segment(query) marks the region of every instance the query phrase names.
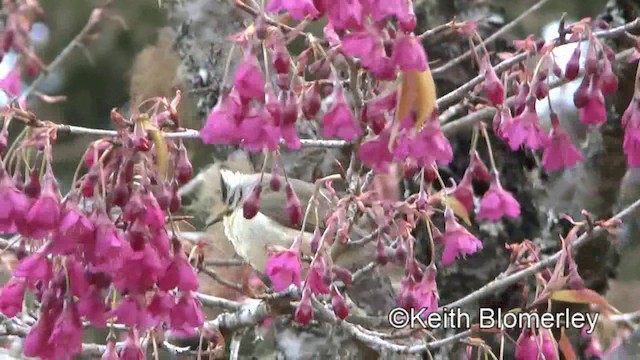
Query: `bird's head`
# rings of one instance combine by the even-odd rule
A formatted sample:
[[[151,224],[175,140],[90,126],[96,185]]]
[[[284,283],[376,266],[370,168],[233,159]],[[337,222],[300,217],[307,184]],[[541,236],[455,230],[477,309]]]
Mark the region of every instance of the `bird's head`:
[[[242,205],[243,200],[251,191],[256,184],[257,179],[255,174],[245,174],[236,172],[226,169],[220,169],[220,185],[223,207],[223,208],[206,226],[210,226],[220,221]]]

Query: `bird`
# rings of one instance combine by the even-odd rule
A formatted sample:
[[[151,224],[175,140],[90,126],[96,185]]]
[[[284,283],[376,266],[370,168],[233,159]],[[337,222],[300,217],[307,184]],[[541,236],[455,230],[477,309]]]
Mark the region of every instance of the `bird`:
[[[210,174],[199,180],[207,182],[216,181],[220,182],[210,188],[220,188],[214,194],[223,205],[216,207],[216,212],[210,215],[206,224],[207,228],[222,224],[225,236],[233,246],[237,254],[259,273],[265,274],[270,248],[289,248],[296,239],[300,238],[300,255],[312,256],[311,243],[316,227],[321,232],[325,230],[324,220],[336,206],[336,200],[331,197],[328,190],[319,187],[317,198],[319,224],[314,212],[304,222],[305,226],[293,224],[286,210],[286,193],[284,186],[276,191],[269,186],[273,177],[277,177],[281,184],[289,184],[299,198],[303,214],[316,188],[316,184],[301,180],[273,174],[247,173],[229,170],[219,166],[216,170],[211,172],[218,179],[212,179]],[[347,287],[346,294],[358,311],[370,315],[383,315],[396,305],[396,295],[405,272],[403,264],[388,264],[383,268],[375,267]],[[347,246],[345,251],[334,253],[332,259],[333,264],[353,272],[363,268],[376,259],[376,243],[373,241],[363,246],[351,248]],[[245,218],[243,206],[244,202],[258,183],[262,186],[259,210],[251,219]],[[370,220],[364,219],[356,224],[350,234],[351,238],[369,235]],[[205,184],[201,188],[209,187]]]

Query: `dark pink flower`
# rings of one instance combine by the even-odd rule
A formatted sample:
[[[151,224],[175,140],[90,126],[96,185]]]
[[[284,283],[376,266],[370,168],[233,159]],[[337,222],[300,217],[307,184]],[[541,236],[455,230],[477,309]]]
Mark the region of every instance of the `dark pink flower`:
[[[204,315],[202,312],[202,306],[199,300],[190,293],[183,293],[175,306],[171,309],[170,318],[170,328],[180,334],[183,334],[189,336],[194,334],[194,329],[202,326],[204,322]]]
[[[618,88],[618,79],[612,68],[611,62],[606,58],[603,61],[604,67],[602,72],[600,75],[600,83],[602,91],[604,95],[610,95],[615,93]]]
[[[143,360],[145,357],[140,345],[139,340],[138,334],[136,328],[129,331],[127,338],[123,347],[120,351],[119,354],[121,360]]]
[[[10,318],[22,311],[25,289],[25,282],[18,279],[11,278],[5,285],[0,292],[0,313],[1,313]]]
[[[334,28],[342,30],[345,29],[357,29],[361,27],[363,20],[363,9],[360,0],[334,0],[336,1],[327,2],[326,10],[328,14],[328,18]],[[316,6],[318,9],[318,5],[316,2]]]
[[[241,143],[243,147],[252,152],[260,152],[266,149],[273,151],[277,148],[280,138],[280,128],[275,124],[271,114],[267,111],[265,107],[261,106],[252,108],[248,115],[241,122],[239,126],[239,130],[242,139]]]
[[[333,104],[329,110],[324,115],[322,119],[322,125],[323,137],[328,138],[337,137],[349,142],[354,140],[363,134],[363,131],[355,118],[351,109],[344,95],[344,91],[341,86],[337,85],[333,93]]]
[[[270,254],[266,267],[266,273],[269,277],[273,285],[275,291],[282,291],[288,288],[292,284],[299,286],[301,279],[301,265],[298,252],[298,248],[294,242],[294,246],[290,249]]]
[[[69,256],[70,257],[66,257],[66,271],[72,292],[73,296],[82,297],[88,293],[90,284],[88,282],[86,276],[85,268],[83,264],[79,261],[73,257]]]
[[[469,165],[469,169],[473,178],[474,179],[480,181],[488,182],[491,180],[491,176],[487,167],[480,157],[478,151],[473,151],[471,155],[471,160]]]
[[[315,294],[328,294],[330,290],[326,280],[327,276],[327,272],[326,263],[323,256],[320,256],[313,264],[310,269],[308,274],[306,286]]]
[[[572,81],[578,77],[580,69],[581,46],[578,44],[572,54],[567,63],[565,71],[565,77],[568,81]]]
[[[549,139],[541,127],[539,118],[536,111],[535,103],[535,99],[530,99],[527,104],[524,111],[519,115],[514,118],[508,126],[504,127],[504,133],[512,150],[517,150],[523,145],[525,145],[532,150],[536,150],[544,146]]]
[[[151,318],[145,306],[143,296],[130,294],[123,298],[115,309],[110,312],[110,317],[116,317],[118,322],[131,327],[135,327],[139,329],[145,329],[152,324]]]
[[[165,217],[163,211],[160,207],[157,200],[152,192],[146,192],[142,197],[143,204],[144,208],[144,212],[141,220],[146,224],[150,226],[150,228],[155,229],[164,227],[165,221]]]
[[[483,70],[485,78],[484,86],[484,90],[490,103],[495,106],[503,104],[505,96],[505,92],[504,88],[493,67],[492,67],[488,57],[483,60]]]
[[[428,66],[426,53],[423,46],[413,33],[410,34],[398,35],[394,43],[392,55],[392,62],[403,71],[425,71]]]
[[[256,57],[252,50],[249,48],[245,51],[245,55],[243,60],[238,67],[235,75],[234,86],[241,99],[248,100],[255,99],[259,101],[264,101],[265,91],[265,82],[263,74],[260,68]]]
[[[393,156],[389,150],[389,136],[387,133],[383,133],[378,136],[362,144],[361,145],[358,150],[359,159],[365,164],[371,168],[376,172],[381,173],[388,173],[390,164],[393,160]]]
[[[143,293],[145,291],[151,289],[158,279],[164,272],[166,265],[162,262],[154,248],[144,243],[139,244],[140,240],[136,239],[132,245],[133,249],[123,264],[114,277],[114,284],[118,290],[123,291],[125,290]],[[142,246],[142,248],[137,247]]]
[[[21,260],[21,261],[16,268],[13,275],[16,277],[26,279],[29,283],[34,284],[38,281],[42,281],[45,282],[52,278],[52,266],[50,261],[43,252],[36,252],[29,256]]]
[[[399,306],[403,308],[408,310],[413,309],[420,309],[421,303],[420,299],[416,299],[414,295],[414,291],[416,286],[416,281],[414,277],[409,274],[402,279],[401,284],[400,292],[398,296],[397,302]]]
[[[344,296],[340,293],[336,286],[332,286],[331,293],[331,302],[332,308],[336,316],[342,320],[346,319],[350,312],[345,300]]]
[[[485,219],[496,222],[504,216],[515,218],[520,215],[520,205],[510,192],[503,189],[496,174],[492,180],[490,187],[483,197],[480,203],[480,207],[478,213],[478,219]]]
[[[319,11],[315,7],[312,0],[270,0],[266,8],[267,11],[273,12],[277,12],[286,11],[290,14],[292,18],[299,21],[303,20],[308,16],[314,18],[319,15]]]
[[[0,89],[4,90],[4,91],[8,96],[13,97],[20,95],[22,88],[21,71],[20,66],[15,66],[4,78],[0,80]]]
[[[95,227],[92,221],[83,213],[78,209],[76,204],[72,202],[67,202],[64,206],[61,215],[61,219],[53,238],[49,251],[54,254],[61,254],[68,255],[78,250],[78,246],[82,244],[89,244],[93,242],[95,235]]]
[[[623,145],[624,152],[627,158],[627,162],[630,167],[640,167],[640,97],[635,96],[624,113],[621,120],[625,131]]]
[[[413,297],[415,300],[416,309],[428,309],[421,315],[424,317],[433,312],[437,311],[439,297],[437,289],[436,276],[436,271],[434,266],[426,270],[428,271],[422,277],[418,283],[413,286]]]
[[[24,222],[24,219],[30,207],[30,203],[26,195],[17,189],[11,177],[7,175],[3,169],[0,169],[0,233],[15,233],[17,230],[16,225]]]
[[[172,261],[167,268],[165,274],[158,280],[158,287],[163,290],[168,291],[176,288],[181,291],[196,291],[199,285],[197,276],[195,272],[182,251],[178,251],[174,256]]]
[[[466,229],[458,223],[452,210],[448,208],[445,212],[445,231],[438,239],[443,243],[444,247],[442,258],[442,264],[445,266],[452,264],[456,258],[463,258],[467,255],[470,255],[475,253],[483,248],[482,242],[478,239]]]
[[[394,151],[394,156],[396,160],[403,161],[408,158],[412,158],[416,160],[418,166],[424,168],[430,167],[436,163],[443,165],[450,163],[453,158],[453,153],[452,148],[448,140],[442,132],[438,122],[433,120],[429,120],[418,134],[414,136],[406,135],[404,142],[399,140]]]
[[[76,304],[71,301],[67,301],[62,312],[55,323],[48,342],[51,347],[54,354],[53,358],[61,359],[66,358],[71,358],[82,351],[82,341],[83,329],[82,325]]]
[[[117,352],[116,347],[116,343],[113,341],[108,341],[106,347],[107,345],[107,347],[101,358],[101,360],[119,360],[121,359]]]
[[[128,243],[122,239],[119,231],[111,221],[105,212],[100,210],[94,216],[93,220],[96,227],[96,231],[95,244],[92,246],[94,251],[89,251],[91,261],[99,271],[113,271],[119,269],[120,267],[128,257],[131,251]]]
[[[60,311],[56,311],[45,307],[40,313],[38,320],[31,328],[24,341],[23,347],[25,356],[34,357],[39,357],[45,359],[50,359],[54,358],[52,348],[49,343],[49,339],[52,333],[56,319]]]
[[[359,58],[363,66],[369,68],[375,65],[375,58],[379,56],[384,56],[384,52],[382,40],[376,29],[372,27],[370,27],[362,31],[356,32],[352,32],[344,36],[342,43],[342,49],[344,53],[349,56]]]
[[[590,125],[598,125],[606,122],[607,116],[604,98],[602,91],[597,83],[597,81],[592,75],[591,82],[591,88],[589,89],[586,105],[580,108],[580,120],[583,124]]]
[[[524,328],[516,343],[515,358],[517,360],[535,360],[542,359],[555,360],[559,359],[555,343],[548,329],[539,329],[540,335],[535,335],[533,330]]]
[[[313,310],[311,302],[311,291],[309,288],[305,288],[302,295],[300,302],[296,308],[294,316],[294,320],[300,324],[305,325],[309,323],[313,318]]]
[[[55,230],[58,225],[60,217],[60,204],[55,181],[52,174],[46,174],[43,179],[42,190],[38,198],[31,207],[25,218],[26,226],[23,232],[26,232],[25,236],[38,238],[43,237],[51,231]]]
[[[157,326],[157,324],[163,321],[168,321],[170,316],[171,309],[175,306],[176,302],[173,294],[162,291],[156,291],[147,309]]]
[[[93,327],[104,328],[106,325],[106,311],[105,300],[101,293],[101,291],[98,286],[92,285],[88,293],[78,299],[77,305],[79,314],[84,317],[90,322]]]
[[[473,208],[474,191],[473,191],[471,170],[467,169],[465,172],[461,181],[455,188],[451,193],[462,205],[464,205],[467,211],[471,211]]]
[[[580,161],[582,161],[583,157],[581,153],[576,147],[567,133],[562,129],[555,113],[551,114],[553,126],[550,133],[550,140],[545,147],[542,158],[542,164],[546,170],[551,171],[559,170],[565,168],[572,168]],[[557,119],[554,121],[554,117]]]
[[[365,4],[365,8],[371,15],[373,19],[377,22],[381,21],[388,17],[394,16],[401,21],[406,19],[408,12],[408,7],[412,6],[411,1],[397,0],[362,0],[362,3]]]
[[[217,103],[208,115],[205,125],[200,131],[200,137],[205,144],[233,144],[239,142],[242,137],[239,127],[239,123],[236,118],[233,112],[233,107],[240,108],[239,99],[233,93],[220,96]]]

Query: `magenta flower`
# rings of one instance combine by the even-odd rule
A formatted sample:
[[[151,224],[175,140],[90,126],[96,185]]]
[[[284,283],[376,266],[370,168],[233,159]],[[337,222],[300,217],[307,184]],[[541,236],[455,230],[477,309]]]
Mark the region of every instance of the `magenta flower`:
[[[5,285],[0,292],[0,313],[1,313],[10,318],[15,316],[22,311],[25,289],[25,282],[14,278],[11,278]]]
[[[105,300],[98,286],[92,285],[88,293],[80,298],[77,303],[78,313],[83,317],[90,322],[92,326],[99,328],[104,328],[106,325],[106,312]]]
[[[542,158],[542,164],[546,170],[553,171],[565,168],[572,168],[580,161],[582,161],[583,157],[581,153],[576,147],[567,133],[560,127],[559,120],[555,121],[553,119],[554,115],[557,120],[557,115],[553,114],[552,115],[552,122],[553,126],[550,133],[550,140],[545,146]]]
[[[294,316],[294,320],[298,323],[302,325],[307,325],[313,318],[313,310],[311,302],[311,289],[305,288],[302,295],[301,299],[295,311]]]
[[[142,293],[152,288],[160,276],[164,273],[165,267],[154,248],[144,243],[141,245],[133,243],[134,251],[131,252],[121,268],[117,271],[113,282],[117,289],[121,291],[128,290]],[[142,246],[142,249],[137,249],[136,246]]]
[[[591,83],[591,88],[589,92],[585,106],[581,107],[579,112],[581,123],[588,125],[598,125],[606,122],[607,116],[604,98],[602,91],[598,85],[593,83],[596,81],[592,76]]]
[[[406,35],[398,35],[394,43],[391,61],[402,71],[425,71],[428,66],[426,53],[423,46],[413,33]]]
[[[370,68],[375,64],[375,58],[379,56],[384,56],[384,50],[382,47],[382,40],[375,28],[370,27],[362,31],[349,33],[342,40],[342,49],[344,53],[349,56],[359,58],[363,66]]]
[[[54,354],[53,358],[61,359],[66,358],[70,358],[74,355],[82,352],[82,341],[83,329],[78,310],[75,303],[67,301],[62,312],[54,324],[53,329],[48,342],[51,347]]]
[[[376,22],[381,21],[388,17],[394,16],[401,21],[406,19],[408,12],[408,7],[412,6],[411,1],[399,0],[362,0],[362,2],[365,6],[365,8]]]
[[[394,156],[396,160],[403,161],[408,158],[412,158],[416,160],[418,166],[424,168],[429,168],[435,163],[443,165],[450,163],[453,158],[453,153],[452,148],[448,140],[442,132],[438,122],[430,119],[416,136],[405,135],[404,141],[399,140],[394,151]]]
[[[23,347],[25,356],[34,357],[39,357],[45,359],[54,359],[53,349],[48,342],[53,330],[56,317],[60,312],[60,310],[47,309],[46,307],[41,310],[38,320],[31,328],[24,341]]]
[[[242,146],[251,152],[260,152],[266,149],[273,151],[277,148],[280,138],[280,128],[274,122],[272,117],[265,107],[261,107],[252,109],[248,115],[243,119],[239,125],[239,129],[242,139]]]
[[[13,97],[20,95],[22,88],[21,71],[20,66],[15,66],[4,78],[0,80],[0,87],[8,96]]]
[[[328,18],[332,25],[336,29],[356,29],[360,28],[363,22],[363,8],[359,0],[337,0],[333,1],[327,2],[326,10],[328,14]],[[318,4],[316,1],[316,8],[320,9],[324,6],[318,8]]]
[[[263,74],[260,68],[256,57],[252,50],[249,48],[245,51],[245,55],[243,60],[238,67],[235,74],[234,87],[241,99],[247,101],[253,99],[260,101],[264,101],[265,91],[265,82]]]
[[[149,304],[148,308],[147,308],[152,318],[156,325],[163,321],[168,321],[170,316],[170,310],[174,307],[176,303],[175,298],[172,294],[162,291],[156,291]]]
[[[388,173],[390,164],[393,160],[393,156],[389,150],[389,136],[387,133],[383,133],[373,139],[363,143],[358,150],[359,159],[366,165],[368,166],[376,172],[381,173]]]
[[[277,12],[286,11],[290,14],[292,18],[299,21],[304,20],[308,16],[314,18],[319,15],[319,12],[314,5],[312,0],[270,0],[266,8],[267,11],[273,12]]]
[[[30,207],[30,203],[26,195],[16,188],[12,179],[6,173],[3,169],[0,169],[0,233],[12,233],[16,232],[16,225],[24,222],[24,219]]]
[[[183,293],[175,306],[171,309],[170,316],[170,328],[180,334],[190,336],[194,334],[194,329],[202,326],[204,322],[204,315],[202,312],[202,306],[199,300],[190,293]]]
[[[450,194],[456,198],[468,211],[472,211],[473,205],[474,193],[472,183],[472,173],[469,168],[465,172],[461,181]]]
[[[288,288],[292,284],[299,286],[301,279],[301,265],[298,253],[298,247],[295,242],[294,245],[290,249],[270,254],[266,267],[266,273],[269,277],[273,285],[275,291],[282,291]]]
[[[97,270],[106,271],[114,271],[120,268],[120,267],[130,254],[131,250],[128,243],[123,240],[118,230],[104,211],[98,211],[94,216],[94,223],[96,227],[96,236],[92,251],[89,251],[91,262],[96,266]]]
[[[138,334],[136,328],[129,331],[124,347],[120,351],[119,355],[121,360],[141,360],[146,359],[140,345],[139,340]]]
[[[627,158],[627,162],[630,167],[640,167],[640,98],[635,95],[622,117],[622,125],[625,130],[623,148],[625,154]]]
[[[346,319],[350,312],[345,300],[344,296],[339,292],[336,286],[332,286],[331,293],[331,302],[332,308],[336,316],[342,320]]]
[[[488,58],[489,57],[485,57],[482,64],[484,69],[483,70],[485,78],[484,86],[484,90],[490,103],[495,106],[503,104],[505,96],[505,91],[501,81],[498,77]]]
[[[330,290],[328,284],[326,280],[328,275],[327,272],[326,263],[324,257],[320,256],[313,264],[308,274],[306,286],[315,294],[329,294]]]
[[[535,99],[533,99],[528,101],[524,111],[513,119],[509,125],[504,128],[504,133],[512,150],[517,150],[523,145],[525,145],[532,150],[536,150],[544,146],[548,140],[547,136],[540,125],[540,121],[535,108]]]
[[[123,298],[115,309],[111,310],[109,317],[116,317],[118,322],[131,327],[135,327],[139,329],[145,329],[152,324],[152,321],[150,315],[147,310],[144,303],[144,298],[140,295],[134,295],[130,294]]]
[[[17,266],[14,272],[14,277],[22,278],[26,279],[28,283],[33,284],[39,281],[46,282],[52,278],[52,266],[49,260],[43,252],[36,252],[29,256],[21,260],[21,261]]]
[[[324,115],[322,119],[323,133],[323,137],[328,138],[337,137],[349,142],[354,140],[363,134],[363,130],[362,129],[356,120],[350,107],[344,95],[344,91],[341,86],[337,85],[333,93],[334,102],[332,106]]]
[[[437,239],[444,244],[444,248],[442,256],[442,264],[445,266],[451,265],[457,258],[463,258],[467,255],[472,255],[483,248],[482,242],[478,239],[466,229],[458,223],[452,210],[448,208],[445,212],[445,232]]]
[[[157,200],[152,192],[148,192],[143,195],[142,199],[144,208],[144,213],[141,220],[146,224],[150,226],[150,228],[155,229],[164,227],[165,221],[165,217],[163,211],[160,207]]]
[[[517,360],[534,360],[543,359],[554,360],[559,359],[555,343],[548,329],[539,329],[540,334],[536,336],[533,330],[524,328],[516,343],[515,358]]]
[[[478,213],[478,219],[486,219],[494,222],[499,220],[504,216],[515,218],[520,215],[520,205],[510,192],[503,189],[496,174],[492,180],[490,187],[483,197],[480,203],[480,207]]]
[[[480,157],[478,151],[474,151],[471,155],[471,161],[470,159],[469,169],[473,178],[474,179],[479,181],[488,182],[491,180],[491,176],[487,167]]]
[[[195,272],[182,251],[178,251],[174,256],[172,261],[167,268],[165,274],[158,280],[158,287],[162,290],[168,291],[176,288],[181,291],[196,291],[199,287],[198,279]]]
[[[233,107],[240,108],[239,100],[233,93],[220,96],[217,103],[209,114],[204,126],[200,131],[200,137],[205,144],[233,144],[239,142],[242,137],[239,127],[239,124],[233,112]]]
[[[60,217],[60,204],[54,177],[50,174],[46,174],[43,179],[42,190],[39,197],[31,207],[25,218],[26,224],[25,230],[23,235],[36,238],[40,238],[45,236],[50,232],[57,228]]]
[[[70,257],[66,257],[66,270],[71,289],[74,296],[81,297],[85,296],[89,292],[89,288],[90,284],[87,280],[85,268],[83,264],[79,261],[73,257],[69,256]]]
[[[117,352],[116,347],[116,343],[113,341],[108,341],[107,346],[106,344],[107,347],[101,358],[101,360],[119,360],[121,359]]]
[[[423,275],[421,280],[413,286],[413,297],[415,300],[416,309],[427,309],[423,314],[424,317],[433,312],[437,311],[438,307],[439,295],[438,295],[436,279],[436,272],[434,267],[427,269],[427,273]]]
[[[61,214],[61,220],[54,234],[49,251],[54,254],[61,254],[68,255],[78,250],[78,246],[82,244],[89,244],[93,242],[95,237],[95,227],[92,221],[78,209],[76,204],[69,201],[65,204]]]

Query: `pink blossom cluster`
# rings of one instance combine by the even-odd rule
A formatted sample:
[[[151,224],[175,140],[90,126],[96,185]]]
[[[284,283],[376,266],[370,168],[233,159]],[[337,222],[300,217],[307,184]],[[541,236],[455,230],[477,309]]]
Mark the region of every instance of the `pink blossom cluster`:
[[[11,318],[22,312],[25,292],[33,293],[40,306],[38,319],[25,339],[24,354],[45,359],[69,358],[82,350],[83,321],[102,329],[110,322],[126,325],[130,330],[128,344],[120,355],[123,360],[137,358],[125,355],[138,345],[138,332],[166,325],[175,333],[189,335],[204,322],[201,305],[194,293],[198,288],[198,278],[177,237],[168,233],[166,215],[180,210],[181,202],[177,192],[178,186],[191,179],[192,169],[183,143],[166,140],[166,144],[151,141],[145,130],[150,126],[157,128],[174,112],[178,98],[170,104],[162,100],[153,116],[137,115],[126,121],[115,109],[112,114],[120,135],[117,139],[95,141],[89,147],[82,163],[88,171],[74,183],[68,195],[62,197],[51,167],[51,138],[55,139],[55,129],[36,128],[8,154],[3,154],[0,170],[0,234],[19,234],[19,262],[11,279],[0,292],[0,312]],[[43,164],[34,164],[25,181],[19,166],[29,159],[20,159],[26,148],[36,149]],[[169,161],[175,165],[163,173],[158,162]],[[161,146],[168,147],[168,159],[161,159]]]

